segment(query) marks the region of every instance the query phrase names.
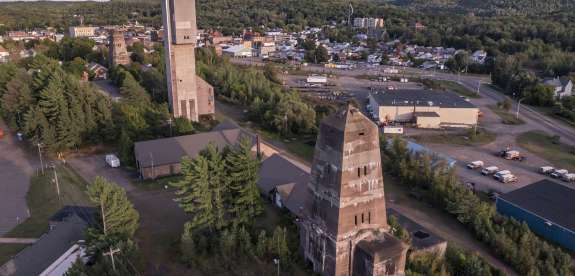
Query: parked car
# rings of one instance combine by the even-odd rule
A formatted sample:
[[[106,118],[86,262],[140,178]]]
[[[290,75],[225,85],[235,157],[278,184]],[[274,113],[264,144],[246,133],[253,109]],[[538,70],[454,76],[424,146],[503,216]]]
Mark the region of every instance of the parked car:
[[[482,168],[484,166],[484,162],[482,161],[475,161],[471,162],[467,164],[467,168],[471,169],[475,169]]]
[[[565,181],[566,182],[575,182],[575,173],[567,173],[569,174],[565,174],[561,176],[561,180]]]
[[[569,172],[567,170],[563,169],[557,169],[559,170],[554,170],[550,175],[551,177],[559,179],[564,175],[568,174]]]
[[[496,175],[496,180],[498,180],[500,182],[505,184],[508,183],[516,182],[517,181],[517,177],[510,173],[508,174]]]
[[[539,173],[547,175],[552,173],[553,171],[554,173],[555,168],[550,166],[542,166],[544,167],[540,167],[538,171],[539,171]]]
[[[109,166],[113,168],[117,168],[120,167],[120,161],[118,157],[116,155],[112,154],[107,154],[105,158],[106,162]]]
[[[523,161],[527,158],[521,154],[519,151],[513,150],[501,150],[497,155],[507,160]]]
[[[495,166],[489,166],[491,167],[484,168],[481,172],[481,174],[486,175],[491,175],[495,173],[499,170],[499,168]]]
[[[501,181],[501,180],[505,175],[509,175],[512,173],[508,170],[503,170],[496,172],[493,176],[493,178],[499,181]]]

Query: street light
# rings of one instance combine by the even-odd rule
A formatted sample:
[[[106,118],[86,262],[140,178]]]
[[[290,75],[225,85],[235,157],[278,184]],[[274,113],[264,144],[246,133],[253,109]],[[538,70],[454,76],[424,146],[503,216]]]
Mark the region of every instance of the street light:
[[[516,114],[516,119],[519,120],[519,114],[521,102],[526,98],[523,98],[518,101],[518,102]]]

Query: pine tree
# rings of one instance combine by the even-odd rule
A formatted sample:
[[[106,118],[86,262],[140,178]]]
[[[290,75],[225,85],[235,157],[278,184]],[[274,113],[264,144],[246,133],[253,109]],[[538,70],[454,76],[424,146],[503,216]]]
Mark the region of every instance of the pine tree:
[[[212,199],[212,193],[210,185],[209,163],[207,159],[201,155],[192,160],[188,158],[183,158],[181,164],[183,180],[171,184],[179,189],[176,194],[178,196],[177,200],[180,206],[186,212],[192,214],[192,219],[189,223],[189,228],[192,232],[203,228],[207,228],[211,230],[215,229],[214,207],[214,203]]]
[[[253,255],[254,253],[253,251],[253,247],[250,234],[249,233],[246,229],[246,228],[242,226],[242,227],[239,228],[237,239],[239,240],[237,241],[241,257],[248,257]]]
[[[93,183],[88,186],[88,195],[91,201],[100,206],[100,218],[99,220],[102,224],[102,233],[106,235],[117,235],[126,238],[132,238],[139,225],[139,214],[127,197],[125,190],[116,184],[108,181],[101,177],[97,177]]]
[[[258,236],[258,238],[256,248],[256,255],[261,258],[262,257],[268,252],[268,247],[269,243],[267,237],[266,231],[264,230],[262,230]]]
[[[234,148],[226,157],[226,164],[230,179],[230,187],[232,194],[232,209],[235,215],[236,222],[243,224],[251,222],[257,216],[263,212],[263,205],[257,185],[259,169],[259,160],[253,156],[251,149],[252,145],[251,141],[247,139],[242,139],[239,145]]]
[[[134,144],[132,140],[124,129],[122,129],[118,143],[118,145],[119,157],[122,162],[123,163],[127,165],[132,165],[135,163],[134,158]]]
[[[55,75],[50,78],[46,87],[41,91],[38,103],[41,110],[45,115],[49,122],[56,123],[62,111],[62,109],[66,107],[65,99],[63,94],[64,88],[62,81],[61,76]]]
[[[222,229],[228,222],[225,217],[226,213],[224,202],[227,190],[227,185],[228,179],[226,176],[224,159],[223,159],[222,155],[218,149],[214,144],[210,143],[204,151],[200,154],[205,157],[208,162],[209,188],[212,193],[214,226],[218,229]]]

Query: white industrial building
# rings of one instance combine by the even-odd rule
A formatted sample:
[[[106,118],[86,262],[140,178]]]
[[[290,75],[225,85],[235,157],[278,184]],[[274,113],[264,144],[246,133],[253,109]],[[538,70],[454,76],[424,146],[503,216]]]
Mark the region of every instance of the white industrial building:
[[[458,95],[451,92],[428,90],[394,90],[382,92],[369,94],[369,109],[373,112],[373,117],[381,123],[413,123],[416,127],[423,128],[462,127],[471,127],[477,125],[479,112],[478,108]]]

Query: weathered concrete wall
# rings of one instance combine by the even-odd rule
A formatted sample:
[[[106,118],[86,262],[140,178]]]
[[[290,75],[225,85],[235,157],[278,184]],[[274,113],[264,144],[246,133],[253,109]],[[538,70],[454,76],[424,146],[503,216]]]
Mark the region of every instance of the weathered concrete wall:
[[[378,234],[389,230],[385,208],[384,188],[381,164],[378,127],[354,107],[349,106],[324,119],[320,127],[320,131],[317,140],[312,168],[309,189],[314,198],[309,217],[302,220],[301,244],[304,257],[314,263],[314,269],[324,275],[332,275],[343,276],[352,274],[354,258],[354,249],[358,242],[367,239],[377,238]]]

